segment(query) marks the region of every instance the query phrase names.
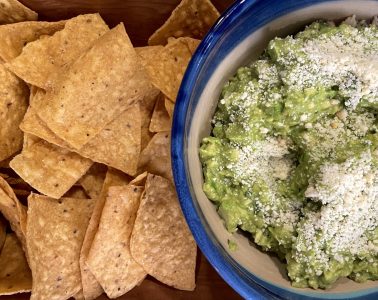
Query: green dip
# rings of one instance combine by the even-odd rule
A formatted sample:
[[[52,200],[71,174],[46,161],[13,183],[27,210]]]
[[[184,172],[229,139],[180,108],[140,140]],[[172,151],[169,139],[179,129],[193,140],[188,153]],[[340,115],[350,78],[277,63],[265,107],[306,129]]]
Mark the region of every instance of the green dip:
[[[296,35],[272,40],[260,59],[245,67],[241,67],[224,87],[213,120],[212,135],[203,139],[200,150],[205,182],[203,188],[208,198],[214,202],[229,231],[234,232],[238,229],[250,233],[251,239],[265,251],[273,252],[286,263],[289,276],[294,287],[327,288],[340,277],[348,277],[358,282],[378,279],[378,167],[378,141],[377,124],[378,102],[378,27],[361,22],[354,27],[344,23],[338,26],[329,23],[315,22]]]

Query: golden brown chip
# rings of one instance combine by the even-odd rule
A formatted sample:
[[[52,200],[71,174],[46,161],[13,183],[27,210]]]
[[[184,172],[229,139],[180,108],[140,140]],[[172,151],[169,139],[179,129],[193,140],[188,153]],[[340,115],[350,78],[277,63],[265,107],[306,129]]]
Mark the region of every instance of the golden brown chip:
[[[94,205],[94,200],[88,199],[62,198],[58,200],[35,194],[31,194],[28,199],[29,205],[27,223],[27,246],[33,278],[32,294],[31,299],[67,299],[73,296],[79,292],[81,287],[79,260],[80,251],[86,230]]]
[[[83,293],[86,299],[95,299],[103,293],[103,290],[98,282],[94,276],[89,269],[86,263],[89,252],[94,238],[98,228],[98,226],[108,190],[112,186],[119,186],[126,185],[130,182],[131,178],[123,173],[115,169],[109,168],[104,182],[100,196],[96,201],[94,209],[86,232],[85,237],[81,251],[80,256],[80,265],[82,280],[83,289]]]
[[[86,193],[84,189],[80,186],[75,185],[71,187],[70,190],[65,193],[63,197],[70,198],[88,199],[89,198]]]
[[[26,244],[25,240],[26,232],[26,212],[27,210],[25,206],[20,203],[14,192],[7,182],[2,178],[0,176],[0,211],[3,215],[9,222],[12,229],[15,232],[25,250],[26,248]]]
[[[84,175],[93,163],[88,159],[84,158],[79,155],[41,140],[33,145],[29,148],[23,149],[22,153],[16,156],[10,163],[12,169],[31,186],[40,192],[53,198],[59,199]]]
[[[149,38],[148,43],[150,45],[165,45],[170,37],[180,38],[181,37],[189,37],[197,39],[202,39],[219,17],[220,15],[216,8],[212,4],[209,0],[183,0],[175,9],[165,23]]]
[[[19,293],[27,292],[31,291],[32,287],[32,276],[22,247],[15,234],[7,234],[3,248],[0,255],[0,295],[7,295]]]
[[[196,244],[190,232],[180,208],[177,198],[175,189],[172,183],[168,180],[158,176],[149,174],[147,178],[144,195],[142,197],[131,238],[131,253],[133,257],[145,270],[150,275],[164,283],[179,289],[188,290],[194,290],[195,284]]]
[[[46,89],[51,88],[52,82],[55,75],[61,72],[62,67],[69,65],[92,46],[97,39],[108,31],[108,27],[101,18],[99,14],[93,14],[89,15],[81,15],[67,21],[63,30],[56,32],[53,36],[41,39],[28,43],[23,49],[21,54],[10,62],[7,66],[14,73],[25,81],[35,86]]]
[[[1,39],[0,48],[0,58],[7,62],[21,54],[23,47],[28,43],[36,40],[42,36],[46,35],[50,35],[58,31],[63,29],[66,21],[52,22],[36,22],[32,21],[30,22],[26,22],[11,24],[0,26],[0,35]]]
[[[130,238],[132,231],[142,192],[144,188],[131,185],[120,187],[110,187],[108,194],[102,213],[98,229],[94,239],[88,256],[87,265],[107,294],[111,298],[115,298],[124,294],[140,283],[147,275],[143,268],[132,258],[130,251]]]
[[[0,255],[6,238],[6,222],[1,213],[0,216]]]
[[[87,172],[79,181],[80,185],[84,188],[85,192],[92,198],[98,198],[101,192],[102,187],[106,176],[107,170],[107,166],[100,164],[96,163],[91,166],[91,167]]]
[[[138,173],[141,173],[145,171],[164,177],[173,181],[173,177],[171,169],[170,141],[170,132],[160,132],[156,133],[149,143],[147,147],[143,150],[140,156],[140,160],[138,166]]]
[[[23,4],[16,0],[0,0],[0,24],[4,24],[20,22],[25,21],[34,21],[38,19],[38,14],[27,7],[23,5]]]
[[[139,186],[145,186],[145,182],[147,178],[148,173],[146,172],[145,172],[141,174],[136,177],[131,181],[130,180],[130,185]]]
[[[158,46],[152,46],[136,47],[135,50],[138,55],[140,58],[141,64],[145,67],[154,60],[155,55],[157,55],[164,47],[160,45]]]
[[[98,39],[90,50],[73,63],[66,72],[62,73],[55,89],[45,95],[50,105],[41,105],[33,104],[39,116],[54,133],[78,150],[93,138],[108,124],[115,119],[131,105],[142,100],[150,91],[146,90],[149,84],[148,78],[140,64],[137,56],[122,23]]]
[[[155,54],[153,60],[147,62],[146,69],[153,84],[169,98],[175,101],[182,79],[192,55],[194,47],[198,45],[200,41],[189,38],[180,38],[176,39],[172,39],[159,53]]]
[[[150,132],[157,132],[170,131],[171,127],[171,119],[165,107],[165,97],[161,94],[155,105],[149,128]]]
[[[41,139],[38,137],[32,134],[26,133],[24,133],[23,144],[23,148],[27,148],[32,146],[34,144],[40,141]]]
[[[173,115],[175,103],[174,103],[167,98],[165,98],[165,106],[166,110],[168,113],[171,119],[173,118]]]
[[[1,139],[0,148],[0,161],[5,160],[21,149],[23,141],[23,134],[19,127],[27,108],[28,104],[29,90],[25,83],[23,82],[6,69],[2,63],[0,63],[0,141]]]

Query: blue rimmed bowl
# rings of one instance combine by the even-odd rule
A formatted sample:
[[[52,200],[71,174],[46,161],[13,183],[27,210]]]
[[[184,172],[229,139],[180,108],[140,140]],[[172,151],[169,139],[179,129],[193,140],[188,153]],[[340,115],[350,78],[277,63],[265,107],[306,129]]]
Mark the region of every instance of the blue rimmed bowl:
[[[378,282],[356,283],[348,279],[341,279],[329,290],[296,289],[291,286],[283,264],[273,257],[260,251],[246,238],[239,234],[232,234],[227,231],[213,204],[208,200],[202,190],[203,178],[198,152],[202,138],[209,135],[211,128],[211,120],[217,104],[222,87],[241,65],[245,65],[259,56],[270,40],[277,36],[284,36],[296,32],[313,21],[319,19],[335,20],[342,19],[354,14],[360,19],[369,19],[378,14],[378,1],[356,0],[338,0],[334,1],[318,0],[245,0],[236,2],[221,18],[208,34],[197,50],[189,66],[180,89],[175,110],[172,134],[172,160],[175,183],[184,214],[195,238],[202,251],[219,274],[242,296],[249,299],[378,299]],[[238,247],[237,251],[230,251],[227,244],[229,240],[237,241]]]

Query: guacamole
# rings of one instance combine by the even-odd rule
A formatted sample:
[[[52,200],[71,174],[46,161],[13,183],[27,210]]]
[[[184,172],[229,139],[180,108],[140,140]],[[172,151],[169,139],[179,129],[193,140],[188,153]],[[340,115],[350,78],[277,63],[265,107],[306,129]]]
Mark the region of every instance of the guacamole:
[[[233,233],[239,229],[250,234],[252,240],[264,250],[278,255],[286,264],[289,277],[295,287],[327,288],[340,277],[348,277],[358,282],[378,279],[378,121],[378,27],[361,22],[353,26],[343,23],[337,26],[331,23],[315,22],[294,36],[273,39],[260,58],[248,66],[240,68],[224,87],[213,119],[211,136],[204,138],[200,148],[200,153],[205,181],[203,188],[209,199],[213,201],[228,230]]]

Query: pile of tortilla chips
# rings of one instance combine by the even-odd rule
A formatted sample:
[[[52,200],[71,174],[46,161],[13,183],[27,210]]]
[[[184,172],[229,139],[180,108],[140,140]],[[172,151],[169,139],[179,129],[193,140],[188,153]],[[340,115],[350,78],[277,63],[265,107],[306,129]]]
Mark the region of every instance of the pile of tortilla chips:
[[[141,283],[146,276],[152,276],[161,282],[175,288],[189,291],[195,288],[196,245],[181,212],[172,178],[170,151],[170,135],[172,116],[178,90],[186,68],[200,40],[220,15],[208,0],[183,0],[170,17],[149,39],[149,46],[134,48],[122,23],[110,29],[98,14],[80,15],[72,19],[56,22],[37,22],[37,14],[15,0],[0,1],[0,266],[0,296],[31,291],[31,299],[94,299],[105,292],[109,298],[119,297]]]

